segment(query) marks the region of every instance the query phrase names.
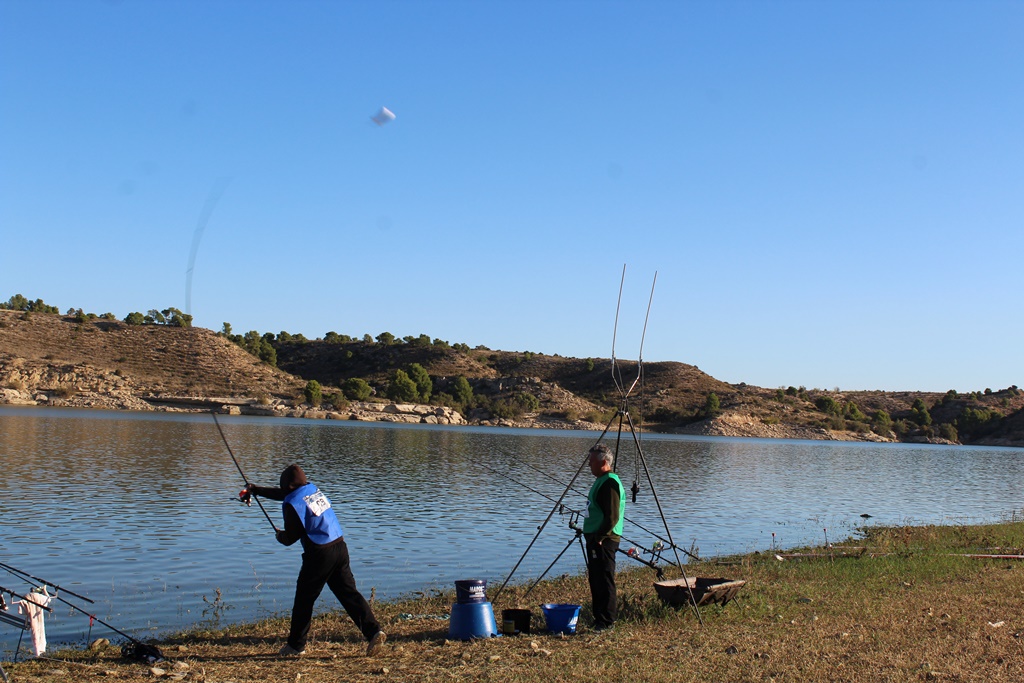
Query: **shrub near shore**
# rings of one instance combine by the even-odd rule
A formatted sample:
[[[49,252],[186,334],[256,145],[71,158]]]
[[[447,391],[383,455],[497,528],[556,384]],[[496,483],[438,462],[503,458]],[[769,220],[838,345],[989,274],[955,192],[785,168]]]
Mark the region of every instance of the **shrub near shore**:
[[[381,658],[367,659],[361,638],[343,612],[327,614],[314,620],[308,654],[300,659],[281,659],[275,655],[288,628],[284,618],[214,630],[194,630],[157,643],[169,659],[155,674],[146,665],[122,660],[114,646],[98,652],[64,651],[50,656],[67,661],[40,660],[4,665],[14,681],[64,681],[99,675],[122,681],[151,681],[156,676],[217,683],[260,681],[621,681],[738,681],[761,680],[822,681],[1024,681],[1024,564],[1008,559],[970,559],[966,553],[1016,554],[1024,544],[1024,522],[979,526],[865,528],[862,539],[805,551],[815,558],[780,560],[771,552],[687,565],[687,575],[745,579],[747,584],[731,604],[702,608],[702,627],[691,610],[666,607],[654,596],[652,571],[634,567],[620,573],[621,618],[615,630],[598,634],[589,630],[589,596],[585,577],[563,577],[543,583],[524,601],[524,587],[507,588],[495,610],[515,606],[532,607],[534,627],[541,626],[540,602],[575,602],[584,605],[577,636],[555,636],[544,633],[467,642],[448,641],[447,613],[454,598],[451,593],[374,606],[390,637]]]

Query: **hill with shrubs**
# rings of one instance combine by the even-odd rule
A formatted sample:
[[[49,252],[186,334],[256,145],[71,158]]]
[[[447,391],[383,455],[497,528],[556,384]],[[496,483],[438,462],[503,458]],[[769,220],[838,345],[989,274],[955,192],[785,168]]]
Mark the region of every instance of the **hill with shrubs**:
[[[234,334],[227,322],[220,332],[191,327],[191,317],[174,308],[130,313],[123,318],[68,309],[64,314],[42,302],[17,295],[0,306],[0,402],[149,409],[154,405],[205,399],[255,403],[286,402],[315,410],[340,411],[350,402],[436,405],[457,411],[471,424],[600,429],[621,417],[621,389],[635,385],[626,406],[630,420],[645,430],[710,435],[1008,445],[1024,446],[1024,393],[1014,386],[961,393],[846,391],[791,386],[772,388],[723,382],[683,362],[648,362],[640,369],[635,361],[569,357],[474,347],[421,335],[399,338],[387,332],[357,338],[332,332],[313,340],[286,332]]]

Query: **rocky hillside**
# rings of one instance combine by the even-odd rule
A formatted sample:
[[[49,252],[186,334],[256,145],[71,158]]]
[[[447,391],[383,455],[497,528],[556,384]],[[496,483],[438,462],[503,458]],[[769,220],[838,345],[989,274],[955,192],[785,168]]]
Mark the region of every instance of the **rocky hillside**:
[[[417,408],[421,413],[460,423],[459,414],[472,423],[571,428],[604,428],[622,405],[620,388],[633,388],[626,406],[634,423],[650,430],[680,433],[762,437],[955,442],[1024,446],[1024,394],[1014,386],[999,390],[983,389],[970,394],[905,392],[843,392],[793,387],[775,389],[723,383],[691,365],[677,362],[644,363],[642,378],[635,362],[619,361],[614,371],[609,359],[582,359],[468,348],[417,339],[381,341],[278,339],[269,334],[278,367],[267,365],[228,339],[209,330],[158,325],[130,325],[114,320],[84,320],[53,314],[0,310],[0,402],[146,409],[171,405],[233,405],[280,414],[364,419],[366,413],[395,413],[396,407],[383,408],[396,371],[419,366],[430,376],[432,408]],[[375,394],[363,402],[340,397],[346,380],[364,379]],[[322,384],[325,404],[317,410],[303,403],[303,390],[310,379]],[[473,398],[456,399],[456,378],[467,378]]]

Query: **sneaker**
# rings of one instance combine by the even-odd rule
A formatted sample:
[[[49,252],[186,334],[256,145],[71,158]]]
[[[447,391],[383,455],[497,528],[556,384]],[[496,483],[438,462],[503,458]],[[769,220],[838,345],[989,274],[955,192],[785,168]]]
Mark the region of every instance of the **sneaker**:
[[[305,650],[304,648],[300,650],[293,648],[290,644],[286,644],[279,650],[279,655],[288,657],[295,656],[301,656],[305,654]]]
[[[367,657],[371,657],[379,654],[387,638],[386,633],[382,631],[378,631],[370,640],[367,647],[366,654]]]

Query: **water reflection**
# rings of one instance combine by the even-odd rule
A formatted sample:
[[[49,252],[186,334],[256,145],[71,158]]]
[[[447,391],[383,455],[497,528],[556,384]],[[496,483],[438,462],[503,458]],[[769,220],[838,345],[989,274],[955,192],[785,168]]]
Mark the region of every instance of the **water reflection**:
[[[279,546],[267,521],[255,506],[247,509],[235,499],[243,483],[211,416],[127,413],[0,407],[0,501],[6,562],[95,599],[97,616],[136,636],[172,631],[216,619],[244,620],[287,612],[300,559],[296,549]],[[481,578],[496,586],[507,575],[553,506],[571,477],[579,471],[597,433],[383,425],[264,418],[221,417],[223,432],[250,481],[273,486],[283,466],[296,461],[331,496],[343,525],[361,590],[385,599],[451,585],[456,579]],[[660,534],[665,530],[653,494],[659,499],[675,542],[709,555],[770,548],[797,545],[851,535],[867,512],[876,524],[994,520],[1020,506],[1024,450],[675,437],[643,435],[646,469],[635,459],[631,439],[624,441],[618,469],[627,487],[637,478],[641,488],[637,503],[628,506],[627,538],[648,545],[655,539],[636,524]],[[567,517],[556,515],[516,575],[523,582],[541,573],[572,537]],[[60,608],[47,626],[52,641],[83,641],[89,620]],[[566,506],[581,508],[592,478],[585,469],[565,499]],[[570,549],[555,570],[579,571],[583,559]],[[278,503],[264,502],[273,522],[281,524]],[[17,590],[28,587],[3,574],[0,585]],[[11,646],[10,633],[0,630],[0,649]]]

